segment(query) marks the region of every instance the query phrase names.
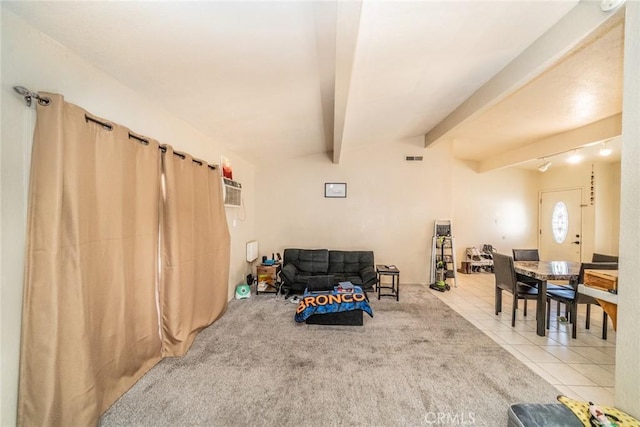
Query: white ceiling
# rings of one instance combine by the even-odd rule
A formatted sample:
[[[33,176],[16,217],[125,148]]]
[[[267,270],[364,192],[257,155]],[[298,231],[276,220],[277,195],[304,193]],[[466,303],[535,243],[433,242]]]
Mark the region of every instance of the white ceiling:
[[[622,100],[624,21],[622,14],[618,14],[599,28],[541,74],[501,101],[471,120],[458,126],[447,135],[453,142],[453,152],[457,158],[481,162],[500,152],[519,149],[543,140],[553,135],[568,134],[575,130],[606,119],[621,118]],[[620,161],[621,141],[617,134],[602,138],[595,132],[591,132],[592,138],[585,137],[568,147],[551,147],[540,153],[539,157],[562,159],[570,148],[580,147],[585,160]],[[605,160],[599,155],[600,141],[606,141],[613,151]],[[536,168],[542,162],[535,160],[522,165],[527,168]]]
[[[298,157],[327,152],[337,162],[343,153],[373,144],[391,143],[427,133],[571,10],[578,1],[413,1],[315,2],[311,1],[147,2],[1,2],[3,6],[104,71],[249,160]],[[575,121],[558,122],[557,112],[544,113],[548,97],[537,89],[524,87],[517,97],[484,113],[488,116],[455,129],[454,155],[463,159],[481,161],[497,151],[532,142],[536,138],[616,113],[620,99],[603,100],[614,89],[600,90],[601,108],[578,119],[578,112],[568,109]],[[610,34],[595,51],[607,55],[609,67],[621,66],[619,35]],[[595,65],[583,68],[579,75],[606,85],[619,69],[601,70]],[[550,74],[537,80],[550,82],[557,98],[574,96],[566,81],[558,81]],[[585,57],[565,60],[565,72],[575,72],[570,63],[584,64]],[[532,110],[518,113],[525,97],[532,99]],[[503,129],[495,123],[507,121],[515,126]]]

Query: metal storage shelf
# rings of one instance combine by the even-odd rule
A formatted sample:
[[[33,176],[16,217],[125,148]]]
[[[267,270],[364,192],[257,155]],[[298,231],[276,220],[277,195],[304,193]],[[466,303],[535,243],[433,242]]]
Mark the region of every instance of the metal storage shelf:
[[[436,285],[436,272],[440,263],[444,263],[444,276],[447,281],[452,280],[454,286],[457,286],[456,275],[455,244],[455,240],[452,234],[451,220],[435,220],[434,227],[434,234],[432,240],[432,248],[430,280],[431,285]]]

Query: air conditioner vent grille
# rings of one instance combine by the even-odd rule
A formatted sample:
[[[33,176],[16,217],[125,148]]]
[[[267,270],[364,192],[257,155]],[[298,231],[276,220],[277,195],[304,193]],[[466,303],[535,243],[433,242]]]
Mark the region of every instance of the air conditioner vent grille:
[[[238,182],[233,181],[223,177],[223,191],[224,205],[228,207],[241,207],[241,195],[242,185]]]
[[[423,156],[405,156],[405,161],[423,161]]]

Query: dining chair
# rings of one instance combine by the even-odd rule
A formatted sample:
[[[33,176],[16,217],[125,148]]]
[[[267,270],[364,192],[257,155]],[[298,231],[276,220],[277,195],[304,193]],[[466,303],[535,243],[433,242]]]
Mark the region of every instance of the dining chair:
[[[512,249],[513,257],[513,261],[540,261],[539,252],[537,248],[535,249]],[[521,275],[517,275],[518,280],[531,286],[537,286],[538,282],[534,279]],[[556,289],[561,290],[566,289],[566,286],[548,281],[547,285],[547,289]],[[558,300],[557,305],[557,313],[559,316],[561,309],[561,304]],[[524,312],[526,316],[527,302],[525,299],[524,304]],[[568,315],[568,307],[565,307],[565,314]]]
[[[512,257],[498,253],[493,253],[494,261],[495,291],[495,314],[498,315],[502,310],[502,291],[504,290],[511,293],[513,297],[512,308],[512,327],[515,326],[516,311],[518,307],[518,300],[537,299],[538,293],[538,289],[525,283],[521,282],[517,280]],[[526,310],[524,314],[526,317]]]
[[[578,284],[584,283],[584,273],[587,269],[610,270],[618,270],[618,264],[611,262],[593,262],[591,263],[581,263],[579,274],[577,281],[571,283],[571,288],[565,288],[564,290],[552,289],[547,289],[547,322],[546,326],[549,330],[550,322],[549,316],[550,314],[550,300],[554,300],[566,304],[570,313],[569,320],[572,324],[572,338],[577,338],[577,309],[579,304],[587,304],[586,313],[585,328],[590,329],[590,318],[591,304],[599,305],[597,300],[590,296],[582,294],[577,291]],[[602,339],[607,340],[607,335],[608,317],[607,313],[603,311]]]
[[[513,257],[513,261],[540,261],[539,253],[538,249],[512,249]]]
[[[592,262],[613,262],[617,263],[619,259],[619,257],[618,256],[602,254],[598,253],[593,253],[592,258]]]

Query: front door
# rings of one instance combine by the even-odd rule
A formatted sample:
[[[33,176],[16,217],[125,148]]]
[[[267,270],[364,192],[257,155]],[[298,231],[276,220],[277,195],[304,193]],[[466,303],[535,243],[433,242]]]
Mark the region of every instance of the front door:
[[[582,214],[581,210],[582,194],[582,189],[572,189],[568,190],[546,191],[541,193],[540,208],[540,223],[539,230],[540,260],[560,260],[580,262],[581,258],[581,240],[582,235],[581,226]]]

